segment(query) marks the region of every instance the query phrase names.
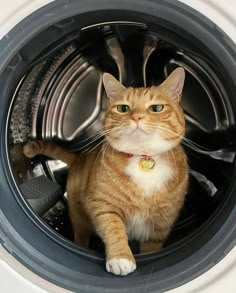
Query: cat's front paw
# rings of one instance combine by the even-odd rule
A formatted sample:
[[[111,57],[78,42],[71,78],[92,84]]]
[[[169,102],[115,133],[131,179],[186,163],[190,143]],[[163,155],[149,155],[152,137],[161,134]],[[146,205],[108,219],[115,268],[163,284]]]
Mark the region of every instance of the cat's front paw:
[[[135,271],[136,269],[136,264],[132,261],[126,258],[110,258],[106,263],[106,268],[107,272],[110,272],[116,275],[120,275],[124,276],[129,274]]]

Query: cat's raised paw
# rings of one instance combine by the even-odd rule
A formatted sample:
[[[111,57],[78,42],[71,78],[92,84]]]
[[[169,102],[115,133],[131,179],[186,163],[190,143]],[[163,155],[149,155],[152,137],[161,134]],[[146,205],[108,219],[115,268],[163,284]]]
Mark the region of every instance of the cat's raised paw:
[[[106,263],[106,268],[107,272],[114,273],[112,274],[118,275],[125,276],[135,271],[136,269],[136,264],[131,261],[131,260],[124,258],[111,258],[113,259],[109,259]]]
[[[30,142],[25,145],[24,144],[23,151],[24,155],[29,158],[32,158],[37,155],[40,150],[41,146],[42,148],[43,143],[40,141],[34,141]]]

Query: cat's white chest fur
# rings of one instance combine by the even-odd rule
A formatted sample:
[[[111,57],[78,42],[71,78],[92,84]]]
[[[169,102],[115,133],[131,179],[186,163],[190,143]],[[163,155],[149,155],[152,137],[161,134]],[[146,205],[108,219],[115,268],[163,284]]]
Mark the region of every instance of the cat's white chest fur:
[[[168,182],[173,176],[174,170],[168,163],[168,161],[166,158],[162,158],[161,156],[154,158],[155,162],[154,168],[148,171],[145,171],[140,168],[139,163],[143,156],[134,156],[128,159],[128,163],[125,169],[125,173],[143,190],[145,196],[151,196],[155,192],[161,191],[167,181]]]
[[[143,217],[139,214],[133,214],[129,219],[126,224],[126,230],[128,237],[130,240],[135,239],[139,241],[147,241],[150,237],[153,231],[153,227],[152,227],[148,224],[146,222]]]

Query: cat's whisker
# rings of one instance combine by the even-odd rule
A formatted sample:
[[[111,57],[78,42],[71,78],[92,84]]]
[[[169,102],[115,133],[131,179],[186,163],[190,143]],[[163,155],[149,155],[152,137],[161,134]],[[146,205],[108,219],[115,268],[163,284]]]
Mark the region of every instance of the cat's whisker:
[[[101,132],[99,132],[101,131],[97,132],[92,135],[91,135],[86,138],[82,140],[80,140],[80,143],[83,143],[91,139],[93,139],[97,137],[99,137]]]
[[[125,128],[121,128],[118,133],[118,134],[115,135],[118,136],[122,133]],[[112,147],[112,160],[113,162],[113,157],[115,148],[112,146],[110,144],[110,147]],[[114,138],[114,136],[111,136],[111,138]]]
[[[109,142],[106,142],[105,143],[106,138],[104,138],[103,142],[105,142],[101,149],[100,150],[98,153],[97,158],[96,156],[95,164],[97,160],[97,159],[102,151],[103,154],[102,157],[102,161],[101,159],[102,163],[104,160],[104,156],[108,146],[109,146]],[[118,136],[122,131],[122,127],[119,127],[120,131],[119,130]],[[112,149],[112,155],[113,157],[114,150],[113,146]],[[112,134],[111,137],[112,138],[113,138]],[[114,129],[117,130],[117,129],[118,128]]]
[[[102,145],[101,154],[101,164],[100,165],[102,166],[104,162],[104,157],[106,149],[107,148],[108,142],[105,142],[103,146]]]
[[[81,147],[80,146],[80,150],[83,150],[83,152],[87,149],[89,148],[86,148],[95,142],[99,139],[105,136],[103,135],[100,136],[94,139],[85,145]]]
[[[114,128],[106,131],[104,131],[99,135],[91,141],[84,145],[85,146],[80,147],[80,150],[82,150],[88,146],[92,144],[99,139],[105,136],[106,135],[118,130],[120,128]],[[83,152],[87,150],[87,149],[83,151]]]
[[[118,123],[113,123],[107,124],[106,122],[106,125],[102,126],[101,129],[100,129],[92,135],[81,141],[81,142],[85,141],[94,136],[99,135],[105,131],[110,129],[105,129],[109,126],[114,126],[112,127],[117,126],[121,126],[119,125],[121,124],[119,120]]]
[[[183,138],[184,144],[187,145],[191,146],[191,147],[199,150],[208,151],[208,152],[212,151],[211,149],[207,148],[204,147],[194,142],[193,141],[186,138]]]
[[[90,150],[89,152],[93,151],[95,149],[105,141],[106,141],[106,137],[102,140],[102,141],[97,144],[91,149]],[[106,133],[106,135],[109,133],[109,134],[119,130],[121,127],[117,128],[115,128],[109,131],[110,132]]]
[[[116,127],[121,125],[121,124],[120,120],[119,122],[111,124],[107,124],[107,122],[104,126],[104,129],[108,129],[108,127]]]
[[[204,147],[187,138],[180,135],[179,134],[164,127],[162,127],[158,125],[156,125],[156,128],[160,128],[158,129],[163,130],[171,133],[177,136],[183,140],[185,143],[186,141],[186,145],[192,146],[194,149],[194,147],[199,149],[202,150],[208,151],[212,151],[213,150]]]
[[[107,142],[104,144],[104,148],[102,157],[101,162],[104,163],[104,159],[105,153],[107,149],[108,145],[109,147],[109,142]]]
[[[97,160],[98,159],[100,154],[103,150],[104,146],[102,146],[97,155],[95,160],[94,165],[96,164]],[[101,169],[101,165],[100,163],[100,167]]]
[[[166,133],[162,133],[162,134],[167,140],[171,140],[171,139]],[[176,147],[176,151],[182,156],[183,159],[184,157],[181,151],[177,148]],[[176,166],[176,162],[175,158],[173,154],[173,152],[171,149],[170,151],[172,154],[172,156],[175,162],[175,166]],[[169,150],[167,153],[167,157],[169,163],[170,161],[169,154]]]
[[[94,138],[98,139],[99,137],[104,136],[104,132],[105,131],[101,130],[97,132],[83,140],[80,141],[80,143],[82,143],[91,139]]]
[[[179,146],[178,146],[174,149],[183,157],[181,158],[185,158],[181,151],[179,150]],[[170,139],[170,137],[166,134],[162,133],[162,135],[168,139],[169,141]],[[169,161],[169,152],[167,152],[168,159]]]
[[[175,157],[172,149],[169,149],[171,150],[167,152],[167,158],[169,163],[170,163],[169,152],[171,152],[172,157],[175,164],[175,168],[177,173],[177,166]],[[176,148],[176,149],[180,155],[184,158],[184,157],[181,151]],[[163,134],[163,136],[167,138],[169,141],[170,139],[170,138],[167,134]]]
[[[176,174],[177,172],[177,166],[175,157],[172,149],[170,151],[174,162],[175,168]]]
[[[112,160],[113,162],[114,149],[114,147],[112,147]]]
[[[177,174],[177,165],[175,157],[172,149],[170,149],[167,153],[168,159],[169,164],[171,161],[169,159],[169,153],[170,153],[173,159],[175,170]],[[168,139],[170,139],[170,137],[166,134],[162,134]],[[176,174],[175,177],[177,176]]]
[[[106,138],[105,138],[97,144],[92,148],[88,150],[88,153],[90,153],[103,143],[106,141]],[[83,150],[83,152],[84,152],[84,151]]]
[[[167,155],[168,163],[170,163],[169,152],[167,152]]]
[[[104,136],[104,131],[106,131],[105,126],[102,127],[102,128],[93,134],[84,139],[79,142],[82,143],[89,140],[89,139],[94,138],[98,136]],[[112,125],[108,125],[111,126],[116,126],[116,124]]]
[[[185,158],[182,152],[179,148],[181,147],[179,145],[178,147],[177,145],[176,150],[178,153],[178,154],[182,156],[182,158],[184,158],[185,160]]]

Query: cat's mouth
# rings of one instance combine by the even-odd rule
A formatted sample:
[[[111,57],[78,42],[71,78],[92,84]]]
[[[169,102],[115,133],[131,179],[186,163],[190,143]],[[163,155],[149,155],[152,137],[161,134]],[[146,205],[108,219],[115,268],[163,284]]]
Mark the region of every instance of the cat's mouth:
[[[153,131],[151,131],[144,126],[143,124],[139,123],[134,123],[136,124],[132,124],[129,128],[130,130],[128,134],[132,134],[136,133],[135,134],[139,133],[142,134],[149,135],[153,133]]]
[[[137,126],[135,129],[130,132],[130,134],[136,133],[140,133],[148,135],[151,135],[149,134],[151,133],[146,130],[142,128]]]

